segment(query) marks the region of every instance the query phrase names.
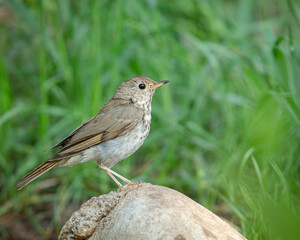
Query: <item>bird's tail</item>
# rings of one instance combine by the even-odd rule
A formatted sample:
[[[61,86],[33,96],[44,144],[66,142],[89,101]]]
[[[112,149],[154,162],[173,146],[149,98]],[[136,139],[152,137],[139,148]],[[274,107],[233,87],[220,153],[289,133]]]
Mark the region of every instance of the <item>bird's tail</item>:
[[[59,160],[50,161],[48,160],[36,168],[20,180],[18,182],[16,185],[19,191],[21,189],[28,184],[46,172],[52,168],[61,161]]]

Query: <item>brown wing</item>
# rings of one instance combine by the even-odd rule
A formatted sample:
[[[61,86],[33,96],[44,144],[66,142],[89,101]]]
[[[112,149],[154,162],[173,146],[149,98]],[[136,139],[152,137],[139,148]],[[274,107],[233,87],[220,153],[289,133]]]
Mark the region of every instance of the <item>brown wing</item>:
[[[86,125],[96,117],[97,115],[93,117],[84,123],[79,126],[75,129],[65,138],[53,146],[43,151],[48,151],[58,147],[63,147],[69,142],[72,137],[73,136],[77,133],[79,129]]]
[[[86,122],[77,128],[66,138],[51,148],[61,147],[61,151],[49,160],[57,160],[71,157],[77,155],[87,148],[97,145],[123,135],[125,134],[135,127],[142,119],[144,115],[142,110],[136,108],[131,104],[126,101],[118,99],[111,99],[100,111],[97,115]]]

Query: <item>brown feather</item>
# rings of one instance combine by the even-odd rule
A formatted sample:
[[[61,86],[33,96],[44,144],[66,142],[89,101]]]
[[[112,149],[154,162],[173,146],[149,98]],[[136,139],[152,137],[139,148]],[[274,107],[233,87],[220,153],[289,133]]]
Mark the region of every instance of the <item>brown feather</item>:
[[[66,153],[79,152],[92,146],[97,145],[101,142],[102,134],[103,133],[101,133],[88,139],[84,139],[84,140],[75,144],[70,145],[62,149],[62,153]]]
[[[58,147],[63,147],[70,141],[71,137],[77,133],[79,129],[83,127],[83,126],[87,124],[94,119],[97,115],[91,118],[90,119],[79,126],[74,130],[65,138],[58,143],[51,147],[43,151],[48,151]]]
[[[133,129],[142,119],[144,115],[143,111],[134,107],[126,101],[118,99],[111,99],[100,111],[98,114],[76,129],[66,138],[62,141],[54,146],[61,146],[61,150],[56,155],[52,157],[49,161],[54,161],[62,159],[66,159],[80,154],[83,151],[93,146],[98,145],[105,142],[113,139],[119,136],[124,135]]]
[[[23,188],[25,186],[34,180],[41,175],[48,171],[52,168],[61,161],[59,160],[55,160],[57,161],[47,161],[42,164],[36,168],[20,180],[16,185],[16,186],[18,189],[19,190]]]
[[[79,126],[74,130],[65,138],[61,141],[45,151],[47,151],[61,146],[61,152],[66,149],[71,145],[75,145],[77,143],[90,138],[98,134],[105,133],[101,142],[100,143],[110,140],[116,137],[120,134],[124,134],[128,132],[128,129],[132,129],[144,116],[143,111],[132,106],[127,100],[113,98],[105,104],[98,114]]]
[[[60,162],[64,160],[67,160],[72,157],[81,154],[84,150],[96,145],[100,144],[120,136],[124,135],[133,129],[144,117],[144,113],[142,110],[132,106],[129,101],[121,99],[116,99],[112,98],[107,104],[106,103],[97,115],[87,121],[74,130],[71,134],[48,150],[58,147],[62,147],[60,151],[50,159],[35,169],[30,173],[21,179],[16,185],[19,190],[38,177],[52,168]]]

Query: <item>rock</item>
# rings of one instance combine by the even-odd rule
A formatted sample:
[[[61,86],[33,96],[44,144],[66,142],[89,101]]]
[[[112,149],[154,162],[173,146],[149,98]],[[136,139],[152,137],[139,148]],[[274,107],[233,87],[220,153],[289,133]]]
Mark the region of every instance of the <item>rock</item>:
[[[114,192],[104,195],[98,197],[94,197],[82,205],[79,211],[75,212],[63,227],[58,239],[88,239],[92,240],[109,239],[120,239],[124,240],[141,239],[145,240],[152,239],[164,239],[182,240],[186,239],[209,240],[247,240],[243,236],[232,227],[210,211],[186,196],[176,191],[165,187],[152,185],[148,183],[144,183],[126,186]]]

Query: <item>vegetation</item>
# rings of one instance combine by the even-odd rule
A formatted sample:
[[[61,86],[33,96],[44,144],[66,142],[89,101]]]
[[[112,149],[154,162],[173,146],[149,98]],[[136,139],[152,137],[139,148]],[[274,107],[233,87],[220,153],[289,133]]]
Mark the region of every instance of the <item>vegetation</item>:
[[[87,199],[117,189],[115,185],[104,171],[100,171],[95,162],[87,163],[69,168],[58,168],[52,170],[20,191],[16,190],[15,185],[18,180],[55,152],[42,152],[63,138],[78,125],[96,114],[102,105],[111,98],[117,86],[123,81],[133,76],[142,75],[158,80],[170,79],[170,83],[156,92],[152,105],[152,122],[150,134],[142,147],[132,156],[115,166],[114,170],[134,181],[144,181],[167,186],[178,190],[232,222],[238,230],[251,240],[270,239],[300,239],[300,82],[299,77],[300,50],[300,6],[294,1],[249,0],[233,1],[190,0],[180,1],[92,1],[51,1],[9,0],[0,4],[0,102],[0,235],[4,238],[17,238],[16,226],[24,224],[41,238],[52,238],[58,233],[62,223]]]

